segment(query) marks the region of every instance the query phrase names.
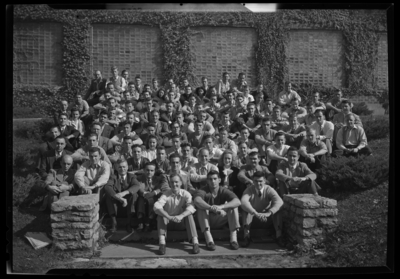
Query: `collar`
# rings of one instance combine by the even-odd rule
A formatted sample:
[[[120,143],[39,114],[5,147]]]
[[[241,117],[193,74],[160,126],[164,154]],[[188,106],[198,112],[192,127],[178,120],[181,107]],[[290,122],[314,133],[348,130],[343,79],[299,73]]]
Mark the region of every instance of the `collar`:
[[[96,164],[92,164],[91,162],[90,167],[98,167],[96,166],[101,167],[102,165],[102,160],[98,160],[100,161]]]
[[[171,189],[172,196],[175,196],[173,197],[178,196],[183,197],[183,192],[181,188],[176,195],[174,192],[173,193]]]
[[[123,178],[121,179],[126,180],[127,174],[125,175],[120,175],[119,179],[120,178]]]
[[[293,169],[293,170],[297,168],[299,166],[299,162],[298,162],[292,167],[288,164],[289,169]]]
[[[320,141],[321,140],[315,139],[317,140],[313,143],[309,142],[309,145],[314,146],[318,146]]]
[[[63,153],[63,151],[59,152],[56,150],[55,149],[55,154],[61,156]]]
[[[320,126],[324,126],[326,121],[324,119],[321,124],[317,122],[318,125]]]

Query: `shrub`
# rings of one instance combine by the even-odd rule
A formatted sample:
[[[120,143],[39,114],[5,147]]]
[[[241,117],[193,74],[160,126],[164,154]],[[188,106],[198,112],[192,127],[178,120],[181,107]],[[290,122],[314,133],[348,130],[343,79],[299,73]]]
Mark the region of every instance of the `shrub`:
[[[389,173],[389,162],[387,159],[387,155],[383,154],[374,154],[374,156],[360,156],[359,158],[349,157],[342,157],[330,160],[323,164],[321,168],[316,171],[317,175],[317,182],[323,190],[328,190],[334,192],[352,192],[372,188],[387,180]]]
[[[26,178],[13,175],[13,206],[28,206],[36,204],[41,202],[46,192],[42,186],[43,181],[39,180],[35,175],[29,174]]]
[[[389,134],[390,133],[389,120],[388,116],[371,116],[367,117],[361,117],[362,123],[363,123],[363,127],[367,137],[367,140],[370,141],[383,138],[386,138]]]
[[[14,127],[14,134],[16,137],[28,139],[38,140],[42,140],[45,133],[49,131],[51,127],[55,125],[52,119],[41,119],[41,120],[33,122],[29,121],[16,124]]]
[[[362,102],[358,103],[354,103],[352,108],[352,112],[360,116],[361,115],[369,115],[373,114],[374,111],[369,109],[366,103],[365,102]]]

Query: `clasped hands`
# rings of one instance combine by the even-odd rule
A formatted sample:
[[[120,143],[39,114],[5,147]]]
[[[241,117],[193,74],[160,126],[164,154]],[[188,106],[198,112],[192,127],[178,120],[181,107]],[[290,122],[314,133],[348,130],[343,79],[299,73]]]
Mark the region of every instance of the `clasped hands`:
[[[264,211],[260,213],[258,212],[254,213],[254,216],[258,219],[263,222],[267,222],[269,216],[270,218],[271,214],[268,210],[268,212],[264,212],[267,210],[264,210]]]
[[[184,217],[181,215],[178,215],[174,216],[168,216],[171,218],[168,218],[169,220],[176,223],[180,223],[183,219]]]
[[[311,162],[311,163],[315,163],[315,155],[313,154],[307,154],[307,158],[309,158]]]
[[[213,204],[209,210],[215,213],[216,214],[220,214],[222,217],[226,215],[227,214],[225,210],[224,210],[222,206],[214,205]]]
[[[48,189],[50,193],[54,194],[58,194],[63,192],[71,190],[69,189],[71,188],[67,185],[59,183],[58,183],[54,185],[48,185]]]

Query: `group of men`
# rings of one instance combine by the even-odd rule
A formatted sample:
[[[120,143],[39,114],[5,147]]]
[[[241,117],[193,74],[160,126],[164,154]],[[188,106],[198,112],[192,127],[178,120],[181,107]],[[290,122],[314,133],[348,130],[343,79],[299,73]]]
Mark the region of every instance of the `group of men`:
[[[126,210],[128,220],[126,231],[132,232],[132,218],[138,218],[138,231],[150,232],[156,225],[158,231],[161,254],[165,254],[165,241],[168,229],[178,230],[186,228],[189,239],[193,245],[193,253],[199,253],[197,226],[204,235],[208,250],[216,250],[210,229],[222,228],[227,224],[230,231],[230,245],[232,249],[239,249],[237,234],[240,227],[244,228],[244,247],[251,245],[250,228],[265,225],[268,219],[272,219],[278,243],[284,245],[280,212],[283,196],[290,193],[311,193],[318,196],[319,185],[315,182],[315,172],[328,157],[371,155],[360,118],[351,112],[352,103],[343,98],[340,89],[332,100],[324,105],[316,92],[306,108],[300,106],[301,98],[288,83],[275,101],[264,90],[263,85],[258,85],[255,91],[251,91],[242,72],[232,83],[227,72],[214,86],[209,86],[207,78],[202,77],[202,85],[194,91],[186,78],[180,88],[171,78],[164,87],[160,87],[157,80],[153,79],[151,84],[142,84],[140,75],[130,82],[128,70],[123,70],[121,77],[117,68],[111,67],[112,77],[104,79],[100,71],[95,71],[95,77],[85,95],[77,95],[73,103],[62,101],[54,116],[55,124],[46,135],[46,140],[41,146],[39,152],[38,172],[44,181],[47,194],[41,210],[47,209],[52,202],[69,195],[98,194],[112,221],[111,231],[116,232],[118,210]]]

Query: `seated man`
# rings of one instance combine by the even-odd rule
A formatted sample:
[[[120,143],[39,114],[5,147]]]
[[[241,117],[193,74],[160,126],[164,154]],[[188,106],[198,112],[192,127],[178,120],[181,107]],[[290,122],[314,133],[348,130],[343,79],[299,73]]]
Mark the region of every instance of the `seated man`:
[[[154,204],[160,197],[164,192],[170,189],[167,182],[165,176],[154,176],[156,169],[155,163],[150,162],[145,164],[143,175],[137,177],[140,187],[138,194],[137,206],[136,210],[139,221],[139,225],[138,230],[144,230],[144,232],[149,232],[153,229],[150,227],[150,223],[154,221],[156,216],[153,209]]]
[[[214,140],[215,140],[212,136],[208,135],[204,137],[203,142],[203,147],[207,149],[209,152],[209,159],[210,163],[217,165],[218,163],[218,161],[223,152],[223,151],[216,147],[214,147]]]
[[[283,112],[282,112],[281,116],[285,118],[289,118],[290,115],[296,115],[298,119],[299,124],[300,123],[304,122],[304,118],[307,114],[307,110],[304,108],[299,106],[300,102],[300,101],[296,99],[294,100],[293,100],[291,104],[291,108],[288,109]]]
[[[103,148],[99,147],[98,144],[97,135],[95,134],[90,134],[87,139],[87,141],[86,145],[81,148],[80,148],[74,152],[71,156],[76,163],[81,164],[85,161],[89,160],[90,155],[89,152],[92,147],[96,147],[99,148],[100,155],[100,159],[106,162],[111,166],[111,163],[106,153]]]
[[[91,147],[89,150],[89,161],[84,162],[75,174],[74,180],[78,187],[78,194],[85,194],[100,193],[103,187],[107,182],[110,176],[111,165],[101,159],[100,151],[100,147]],[[101,193],[99,197],[102,197]]]
[[[132,131],[132,127],[130,123],[129,124],[128,122],[123,125],[124,129],[121,133],[116,135],[112,138],[110,139],[111,143],[115,146],[120,146],[122,143],[122,139],[126,136],[128,136],[132,138],[133,142],[133,144],[138,145],[140,145],[144,143],[134,131]]]
[[[126,123],[130,123],[132,126],[132,131],[134,131],[141,128],[141,126],[139,118],[139,113],[135,111],[133,111],[133,107],[132,102],[128,101],[125,104],[125,112],[126,114],[125,119],[123,122],[119,123],[119,125],[116,129],[116,133],[120,133],[123,129],[123,125]]]
[[[258,149],[257,145],[253,139],[249,139],[250,135],[250,131],[249,130],[246,126],[242,126],[239,130],[240,130],[240,136],[233,141],[236,143],[236,144],[240,142],[245,142],[250,150],[253,151],[258,151]]]
[[[233,160],[232,165],[235,166],[240,169],[243,166],[249,164],[249,160],[248,155],[250,153],[249,150],[247,143],[242,141],[238,143],[238,152],[236,157],[237,158]]]
[[[71,115],[70,116],[71,111],[67,109],[69,108],[69,106],[67,101],[66,100],[62,100],[61,102],[60,100],[60,108],[54,112],[53,116],[54,122],[55,125],[59,125],[59,122],[58,122],[60,114],[62,113],[67,114],[67,118],[69,119]]]
[[[69,196],[74,187],[73,186],[75,171],[71,167],[73,163],[72,157],[69,155],[64,155],[61,159],[61,168],[54,169],[50,169],[45,181],[45,190],[47,190],[47,193],[43,201],[40,211],[44,211],[48,208],[51,208],[51,204],[65,196]]]
[[[196,155],[197,155],[197,150],[202,146],[203,138],[207,135],[205,131],[204,133],[203,127],[204,129],[204,125],[202,121],[196,121],[194,126],[195,128],[195,132],[191,134],[188,135],[188,143],[190,143],[192,148],[193,148],[193,154]]]
[[[50,170],[53,169],[60,169],[61,167],[61,160],[63,156],[73,154],[69,151],[65,149],[66,143],[66,139],[60,136],[58,136],[55,141],[55,148],[56,149],[47,151],[40,156],[39,159],[37,167],[37,171],[40,177],[44,180],[47,176]]]
[[[201,230],[204,234],[206,242],[207,248],[212,251],[216,249],[210,230],[221,228],[227,223],[229,224],[230,236],[230,245],[231,249],[236,250],[240,248],[237,242],[237,232],[240,228],[238,208],[240,205],[240,201],[236,195],[225,187],[220,187],[221,179],[218,171],[209,171],[206,177],[208,185],[197,191],[194,196],[194,203],[198,210],[197,214],[198,220]]]
[[[207,173],[208,173],[212,170],[219,172],[217,171],[219,171],[217,166],[213,164],[209,163],[209,150],[205,148],[201,148],[198,153],[198,163],[195,163],[192,168],[191,166],[188,172],[190,173],[191,181],[196,189],[198,189],[207,185]]]
[[[140,102],[136,107],[136,110],[139,111],[140,115],[139,119],[140,118],[142,125],[149,123],[154,121],[151,112],[154,110],[159,110],[159,106],[157,103],[153,103],[153,101],[150,97],[143,100],[144,105],[142,105],[141,109],[139,106]]]
[[[335,95],[332,99],[327,102],[326,107],[327,108],[326,115],[326,119],[331,122],[334,116],[334,115],[342,111],[342,101],[347,99],[342,98],[342,91],[339,89],[337,89]]]
[[[217,102],[217,95],[211,95],[210,98],[210,102],[207,103],[204,107],[204,111],[208,113],[214,120],[214,122],[218,120],[216,119],[219,119],[219,114],[218,112],[220,108],[220,104],[218,103]]]
[[[263,172],[258,171],[253,174],[253,185],[249,187],[245,190],[241,199],[241,206],[243,210],[242,216],[244,231],[244,243],[243,247],[248,247],[250,243],[250,228],[260,227],[267,222],[268,218],[272,216],[272,218],[278,244],[283,246],[282,235],[282,220],[280,208],[283,206],[283,202],[276,191],[273,188],[266,184],[265,177]],[[253,222],[253,217],[256,217],[255,222]]]
[[[254,139],[254,134],[261,126],[261,116],[255,114],[255,104],[250,102],[247,106],[247,112],[239,115],[237,120],[236,120],[238,127],[243,126],[249,129],[250,133],[250,138]]]
[[[182,151],[181,160],[181,169],[186,172],[189,172],[190,168],[194,166],[198,161],[199,160],[195,157],[194,157],[191,155],[192,151],[190,143],[189,143],[186,142],[181,144],[181,153]]]
[[[259,161],[258,152],[252,152],[248,155],[250,163],[242,167],[238,175],[238,178],[240,182],[248,188],[249,187],[254,184],[253,183],[253,177],[255,172],[259,171],[263,173],[266,179],[268,185],[273,186],[277,185],[276,184],[275,177],[273,173],[265,166],[263,166],[259,165]]]
[[[298,149],[294,147],[290,147],[288,151],[288,161],[284,161],[280,163],[276,172],[276,177],[279,181],[279,193],[281,197],[287,194],[291,194],[310,193],[316,196],[319,195],[317,191],[321,189],[315,181],[316,177],[316,174],[310,170],[306,164],[298,161],[299,157],[299,153]]]
[[[234,141],[228,138],[228,131],[223,127],[222,126],[219,130],[219,137],[215,140],[214,145],[214,146],[222,151],[229,150],[233,151],[236,155],[237,153],[237,146]]]
[[[155,110],[154,109],[151,113],[155,126],[155,133],[159,135],[164,138],[170,131],[167,123],[159,121],[160,114],[159,111]]]
[[[172,154],[169,160],[170,162],[170,171],[165,175],[169,184],[171,182],[170,175],[179,175],[181,178],[182,183],[182,187],[181,188],[187,191],[191,194],[193,195],[196,190],[192,185],[190,179],[190,174],[187,172],[182,170],[181,167],[181,157],[176,154]]]
[[[271,119],[271,128],[277,131],[281,130],[284,126],[289,124],[287,118],[282,117],[281,114],[281,107],[277,105],[273,107],[273,113]]]
[[[127,159],[128,164],[129,168],[129,172],[135,173],[136,174],[143,173],[144,166],[149,162],[148,158],[142,157],[142,150],[140,146],[138,145],[133,145],[132,148],[132,154],[133,156]]]
[[[215,132],[215,130],[212,124],[211,124],[213,120],[209,119],[208,114],[206,111],[203,110],[198,113],[199,117],[199,119],[203,124],[203,129],[205,133],[209,135],[213,135]]]
[[[88,103],[84,100],[83,99],[81,94],[77,94],[74,102],[72,102],[69,106],[68,110],[71,111],[72,108],[76,108],[78,109],[80,114],[80,118],[86,126],[89,126],[89,123],[92,119],[91,115],[89,113],[89,107]]]
[[[136,178],[135,174],[128,173],[128,162],[124,159],[119,159],[116,163],[118,172],[115,174],[111,174],[109,179],[107,183],[104,188],[106,201],[107,209],[112,221],[112,225],[111,232],[115,232],[117,228],[117,221],[116,219],[119,205],[122,205],[122,207],[126,207],[127,213],[128,224],[126,225],[126,229],[128,233],[132,233],[131,221],[132,215],[135,211],[135,203],[137,199],[137,193],[139,189],[139,183]]]
[[[172,174],[169,176],[170,182],[169,184],[171,189],[165,191],[154,205],[154,212],[158,215],[157,220],[157,227],[160,247],[159,250],[160,255],[164,255],[166,248],[165,237],[166,239],[167,229],[175,231],[186,228],[189,240],[191,240],[193,244],[193,254],[199,254],[199,246],[196,226],[193,218],[193,214],[196,210],[192,204],[192,196],[188,191],[181,189],[182,183],[182,177],[178,174]]]
[[[297,99],[297,100],[301,102],[301,98],[297,92],[293,90],[292,91],[292,86],[290,82],[285,82],[285,90],[279,93],[278,98],[277,105],[284,106],[290,106],[292,101]]]
[[[166,122],[168,125],[169,126],[174,122],[176,121],[176,110],[174,107],[174,103],[170,101],[166,103],[165,108],[166,106],[166,111],[161,114],[160,121]]]
[[[179,123],[178,122],[174,122],[171,124],[171,128],[172,132],[166,135],[164,138],[163,142],[165,147],[170,147],[174,146],[173,139],[176,135],[177,136],[180,138],[180,142],[187,142],[187,135],[182,130],[181,132],[181,127]]]
[[[303,122],[305,126],[309,126],[315,122],[316,121],[316,117],[314,113],[315,112],[315,108],[312,102],[308,102],[310,103],[307,103],[307,115],[304,117]]]
[[[371,148],[367,145],[367,139],[364,130],[361,126],[356,126],[356,117],[352,114],[348,114],[346,117],[347,125],[343,127],[338,131],[336,139],[336,145],[341,152],[346,156],[353,156],[364,155],[368,156],[372,154]]]
[[[58,120],[59,126],[60,135],[70,142],[69,143],[75,150],[77,146],[77,139],[79,136],[79,131],[68,125],[70,122],[69,118],[68,120],[68,115],[64,113],[61,113]],[[47,138],[51,138],[51,133],[47,131],[46,136]]]
[[[226,130],[228,133],[228,137],[229,139],[233,139],[240,135],[239,131],[237,131],[236,123],[230,120],[230,116],[229,111],[226,111],[222,113],[220,122],[215,125],[215,134],[218,135],[219,135],[220,131],[222,131],[222,128]]]
[[[320,100],[320,96],[319,92],[315,92],[314,94],[313,92],[313,98],[312,103],[316,110],[317,109],[321,109],[323,111],[327,110],[326,109],[326,108],[325,104],[321,101]]]
[[[108,123],[108,114],[106,111],[102,111],[99,116],[98,122],[100,123],[101,127],[101,132],[100,134],[101,136],[109,139],[113,137],[114,135],[114,127]]]
[[[276,130],[271,129],[272,122],[270,117],[267,117],[262,119],[262,128],[256,131],[255,136],[255,141],[257,144],[258,150],[263,161],[264,160],[265,160],[267,155],[266,152],[266,148],[274,143],[274,139],[277,132]],[[267,162],[263,162],[264,165]]]
[[[161,146],[162,145],[164,140],[163,139],[160,135],[156,134],[156,132],[155,123],[151,123],[149,124],[148,124],[145,131],[141,131],[143,132],[140,135],[140,139],[141,137],[144,146],[148,146],[149,137],[151,136],[155,136],[157,140],[157,146]]]
[[[60,128],[57,126],[53,126],[55,127],[52,127],[45,137],[45,142],[39,145],[39,157],[43,155],[46,151],[53,150],[54,150],[56,146],[55,143],[55,139],[61,134],[60,132]],[[66,145],[65,149],[69,151],[74,152],[74,149],[72,145],[70,144],[68,140],[66,140]],[[46,136],[49,135],[49,137]]]
[[[128,136],[127,136],[125,137],[124,137],[122,145],[120,150],[115,151],[112,155],[108,155],[109,160],[112,164],[114,172],[119,170],[118,169],[117,161],[123,159],[123,160],[127,160],[132,157],[133,157],[133,153],[132,149],[133,143],[132,138]],[[129,166],[128,164],[128,168],[129,170]]]
[[[188,121],[192,121],[195,114],[196,116],[197,114],[196,98],[195,95],[192,94],[188,96],[188,103],[183,106],[182,109],[181,109],[184,115],[185,120]]]
[[[283,127],[279,132],[285,133],[284,134],[286,139],[286,143],[290,146],[294,146],[299,149],[301,143],[305,137],[306,130],[304,126],[299,124],[298,117],[294,114],[289,116],[289,120],[290,124]]]
[[[302,142],[299,151],[299,153],[301,156],[299,160],[306,163],[310,169],[310,170],[314,172],[321,167],[321,162],[325,162],[325,155],[328,151],[326,146],[323,141],[317,138],[315,129],[309,128],[307,131],[307,137]]]
[[[151,163],[155,165],[156,167],[156,176],[159,176],[169,172],[170,170],[170,164],[168,159],[167,158],[166,151],[164,146],[160,146],[158,147],[157,148],[157,157]]]
[[[325,114],[323,110],[319,109],[315,111],[316,121],[309,127],[316,131],[317,138],[325,143],[328,151],[328,155],[329,157],[332,152],[332,141],[334,130],[334,125],[332,122],[324,120],[325,116],[324,117]]]
[[[267,165],[270,171],[274,174],[275,174],[278,165],[280,161],[287,161],[286,155],[288,150],[290,146],[285,144],[285,136],[283,133],[279,132],[275,134],[275,143],[272,145],[268,146],[266,153],[267,153]]]
[[[172,140],[173,146],[167,149],[166,148],[166,153],[168,159],[171,155],[175,154],[179,156],[183,155],[182,154],[181,149],[181,137],[178,135],[174,135],[172,138]]]
[[[101,136],[102,131],[102,127],[100,123],[98,122],[93,122],[91,126],[91,133],[96,135],[97,137],[98,146],[102,148],[106,153],[107,154],[112,154],[114,150],[112,142],[108,138]]]

